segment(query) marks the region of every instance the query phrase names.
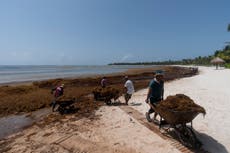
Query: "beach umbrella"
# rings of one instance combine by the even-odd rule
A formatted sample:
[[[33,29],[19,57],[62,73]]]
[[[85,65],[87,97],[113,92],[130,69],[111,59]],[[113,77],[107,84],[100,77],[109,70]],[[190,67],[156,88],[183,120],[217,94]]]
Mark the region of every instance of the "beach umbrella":
[[[218,57],[214,58],[212,61],[211,59],[211,63],[216,65],[216,69],[218,69],[218,65],[221,64],[225,63],[226,62],[222,59]]]

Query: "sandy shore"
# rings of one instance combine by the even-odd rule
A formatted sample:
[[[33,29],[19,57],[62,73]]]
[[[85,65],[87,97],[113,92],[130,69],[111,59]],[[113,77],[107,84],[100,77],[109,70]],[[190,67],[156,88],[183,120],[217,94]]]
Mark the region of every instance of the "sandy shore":
[[[148,106],[144,101],[146,97],[147,89],[143,89],[135,93],[130,102],[129,106],[103,106],[96,112],[96,116],[78,119],[75,115],[64,116],[58,119],[54,114],[48,117],[50,124],[43,121],[37,123],[30,128],[11,136],[4,140],[0,141],[1,151],[12,152],[61,152],[77,152],[81,153],[86,152],[94,152],[99,153],[104,152],[114,153],[112,152],[127,153],[158,153],[165,152],[172,153],[181,152],[177,147],[173,146],[169,139],[163,139],[163,138],[142,124],[128,112],[128,113],[121,109],[122,107],[126,107],[134,109],[143,114],[141,117],[144,117],[144,113],[148,110]],[[165,84],[165,96],[181,93],[188,95],[197,103],[204,107],[208,113],[204,118],[201,114],[194,119],[193,125],[197,135],[202,142],[205,150],[215,153],[224,153],[230,151],[230,113],[227,108],[230,108],[230,99],[228,82],[230,81],[230,70],[216,70],[213,68],[199,67],[201,74],[196,76],[177,80]],[[124,102],[124,98],[120,98],[120,102]]]
[[[49,120],[54,120],[50,124],[39,122],[30,128],[11,136],[5,140],[0,141],[0,146],[4,147],[1,151],[10,153],[19,152],[43,152],[68,153],[72,152],[83,153],[150,153],[154,152],[159,153],[163,152],[166,153],[177,153],[181,152],[172,146],[169,141],[163,139],[145,127],[118,107],[116,106],[103,106],[97,111],[96,116],[91,119],[89,118],[78,119],[73,115],[62,118],[55,121],[56,116],[49,117]]]
[[[199,67],[200,71],[201,71],[200,75],[195,76],[190,78],[186,78],[171,82],[166,85],[166,95],[169,95],[179,93],[183,93],[189,96],[197,103],[203,106],[206,110],[207,114],[204,119],[202,115],[200,115],[195,119],[193,123],[196,130],[200,139],[204,144],[205,149],[211,152],[230,152],[230,110],[229,112],[230,104],[230,88],[229,84],[230,80],[230,70],[228,69],[215,70],[214,66],[210,68],[203,67]]]
[[[174,95],[178,93],[182,93],[189,96],[198,104],[202,106],[206,109],[207,114],[204,119],[203,115],[199,115],[195,118],[193,122],[193,126],[199,139],[203,142],[203,148],[208,151],[215,153],[221,153],[230,152],[230,110],[229,112],[230,104],[230,93],[229,95],[230,87],[228,83],[230,80],[230,70],[228,69],[215,70],[215,67],[199,67],[200,75],[192,77],[180,79],[175,81],[169,82],[165,84],[165,98],[169,95]],[[135,94],[134,102],[143,102],[145,97],[146,97],[147,89],[144,89]],[[134,107],[144,114],[148,106],[144,103],[139,107]]]

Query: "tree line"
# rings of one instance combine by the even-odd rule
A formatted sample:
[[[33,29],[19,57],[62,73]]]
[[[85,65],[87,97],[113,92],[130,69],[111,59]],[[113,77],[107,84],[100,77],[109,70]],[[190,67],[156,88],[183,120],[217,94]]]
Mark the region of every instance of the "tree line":
[[[200,56],[195,58],[191,58],[179,60],[170,60],[162,61],[144,62],[135,62],[129,63],[131,62],[114,63],[108,64],[111,65],[202,65],[207,66],[212,64],[210,63],[213,58],[218,57],[223,58],[221,59],[225,60],[227,66],[230,62],[230,45],[228,45],[222,50],[216,50],[213,55],[207,56]]]

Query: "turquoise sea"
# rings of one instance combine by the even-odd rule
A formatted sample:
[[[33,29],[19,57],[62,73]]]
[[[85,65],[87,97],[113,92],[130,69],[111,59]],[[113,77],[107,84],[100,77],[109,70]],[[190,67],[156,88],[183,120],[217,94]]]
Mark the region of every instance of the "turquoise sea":
[[[36,66],[26,65],[20,66],[14,65],[3,65],[5,66],[0,66],[0,84],[15,83],[20,82],[33,81],[51,79],[56,78],[60,78],[77,77],[86,75],[105,74],[120,72],[126,71],[127,70],[131,68],[140,68],[151,67],[153,66],[135,65],[115,65],[95,66],[43,66]]]

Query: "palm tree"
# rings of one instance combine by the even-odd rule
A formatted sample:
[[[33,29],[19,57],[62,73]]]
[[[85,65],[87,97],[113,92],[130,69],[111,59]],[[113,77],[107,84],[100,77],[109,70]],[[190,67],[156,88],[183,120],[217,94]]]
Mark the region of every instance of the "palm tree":
[[[230,32],[230,24],[228,24],[228,28],[227,31]],[[226,43],[230,45],[230,42],[226,42]]]

